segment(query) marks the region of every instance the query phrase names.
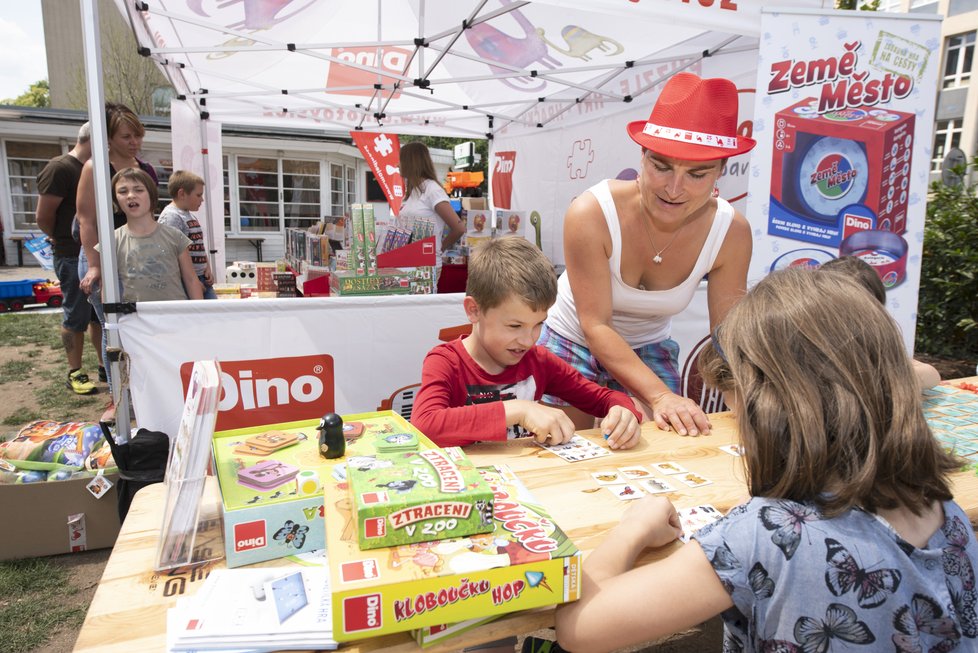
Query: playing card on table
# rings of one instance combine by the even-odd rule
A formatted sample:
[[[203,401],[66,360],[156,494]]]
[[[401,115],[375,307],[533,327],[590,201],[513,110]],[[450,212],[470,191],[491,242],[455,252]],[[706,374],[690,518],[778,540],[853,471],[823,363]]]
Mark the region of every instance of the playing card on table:
[[[663,462],[653,463],[652,466],[658,472],[665,475],[671,475],[683,473],[689,471],[682,466],[675,462]]]
[[[578,435],[574,435],[568,443],[552,445],[542,444],[538,442],[536,444],[556,454],[567,462],[577,462],[591,459],[603,456],[610,455],[611,451],[593,443],[590,441]]]
[[[639,466],[631,466],[627,467],[621,467],[617,469],[625,479],[632,480],[639,480],[652,477],[652,475],[646,468]]]
[[[743,449],[741,445],[737,444],[729,444],[718,447],[720,450],[731,455],[738,457],[743,457]]]
[[[640,498],[644,496],[644,492],[636,486],[631,484],[622,484],[618,485],[610,485],[605,487],[620,500],[631,500]]]
[[[615,470],[600,470],[602,471],[592,472],[591,475],[598,485],[603,485],[620,484],[625,480],[619,472]]]
[[[665,480],[653,477],[640,482],[640,486],[647,492],[651,494],[657,494],[677,491],[676,488]]]
[[[687,542],[695,532],[704,526],[720,519],[722,515],[715,507],[707,504],[678,510],[678,514],[680,519],[680,524],[683,530],[683,535],[680,539],[684,542]]]
[[[672,478],[677,478],[686,485],[694,488],[712,484],[712,481],[694,473],[687,473],[677,475]]]

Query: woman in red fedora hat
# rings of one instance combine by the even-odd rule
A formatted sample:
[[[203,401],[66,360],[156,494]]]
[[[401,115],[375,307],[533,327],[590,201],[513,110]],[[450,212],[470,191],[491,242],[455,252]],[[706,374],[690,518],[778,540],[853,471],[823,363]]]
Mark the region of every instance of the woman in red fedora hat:
[[[682,435],[709,434],[711,425],[698,403],[679,395],[678,344],[670,338],[671,318],[687,307],[701,279],[709,274],[708,299],[711,327],[717,326],[729,309],[744,295],[752,244],[749,223],[717,194],[716,186],[727,158],[751,151],[756,141],[737,134],[738,96],[733,82],[719,78],[705,79],[684,71],[673,76],[664,86],[648,120],[628,123],[628,135],[643,148],[640,170],[636,180],[604,180],[576,198],[568,209],[563,225],[566,271],[559,279],[558,296],[541,333],[540,342],[591,380],[632,394],[661,430],[674,430]],[[577,428],[593,428],[594,418],[569,406],[564,407]],[[544,402],[561,406],[560,399],[544,396]]]

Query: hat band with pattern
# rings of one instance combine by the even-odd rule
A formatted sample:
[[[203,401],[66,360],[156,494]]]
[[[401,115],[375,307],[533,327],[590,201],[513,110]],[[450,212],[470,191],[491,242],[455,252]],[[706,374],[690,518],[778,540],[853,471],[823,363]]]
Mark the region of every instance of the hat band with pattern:
[[[736,136],[725,136],[669,127],[647,122],[643,129],[643,133],[653,137],[695,144],[728,149],[738,149],[738,141]]]

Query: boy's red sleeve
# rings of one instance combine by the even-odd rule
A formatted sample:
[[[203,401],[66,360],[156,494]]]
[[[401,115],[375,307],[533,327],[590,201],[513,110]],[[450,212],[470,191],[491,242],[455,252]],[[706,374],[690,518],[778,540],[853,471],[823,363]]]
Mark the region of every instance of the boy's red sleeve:
[[[558,397],[575,407],[591,415],[601,418],[607,415],[612,406],[619,405],[631,411],[640,423],[644,420],[642,414],[628,394],[601,386],[586,378],[566,362],[543,347],[538,347],[544,353],[540,362],[548,368],[547,386],[542,393]]]
[[[451,359],[440,346],[427,354],[423,367],[421,388],[415,398],[411,414],[411,423],[439,446],[463,446],[480,441],[506,439],[507,427],[505,417],[505,410],[501,401],[466,406],[467,396],[459,361]]]

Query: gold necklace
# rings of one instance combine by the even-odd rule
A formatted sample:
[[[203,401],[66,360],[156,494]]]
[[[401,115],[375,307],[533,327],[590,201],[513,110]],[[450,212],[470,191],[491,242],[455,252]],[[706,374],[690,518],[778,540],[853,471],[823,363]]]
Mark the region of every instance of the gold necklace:
[[[658,249],[655,244],[648,223],[652,218],[644,203],[644,197],[642,194],[641,186],[639,185],[640,202],[644,213],[649,217],[647,221],[644,216],[641,219],[655,254],[651,261],[656,264],[662,264],[662,259],[661,254],[667,250],[675,241],[679,234],[687,224],[690,216],[686,217],[680,227],[677,229],[672,238],[663,249]]]

